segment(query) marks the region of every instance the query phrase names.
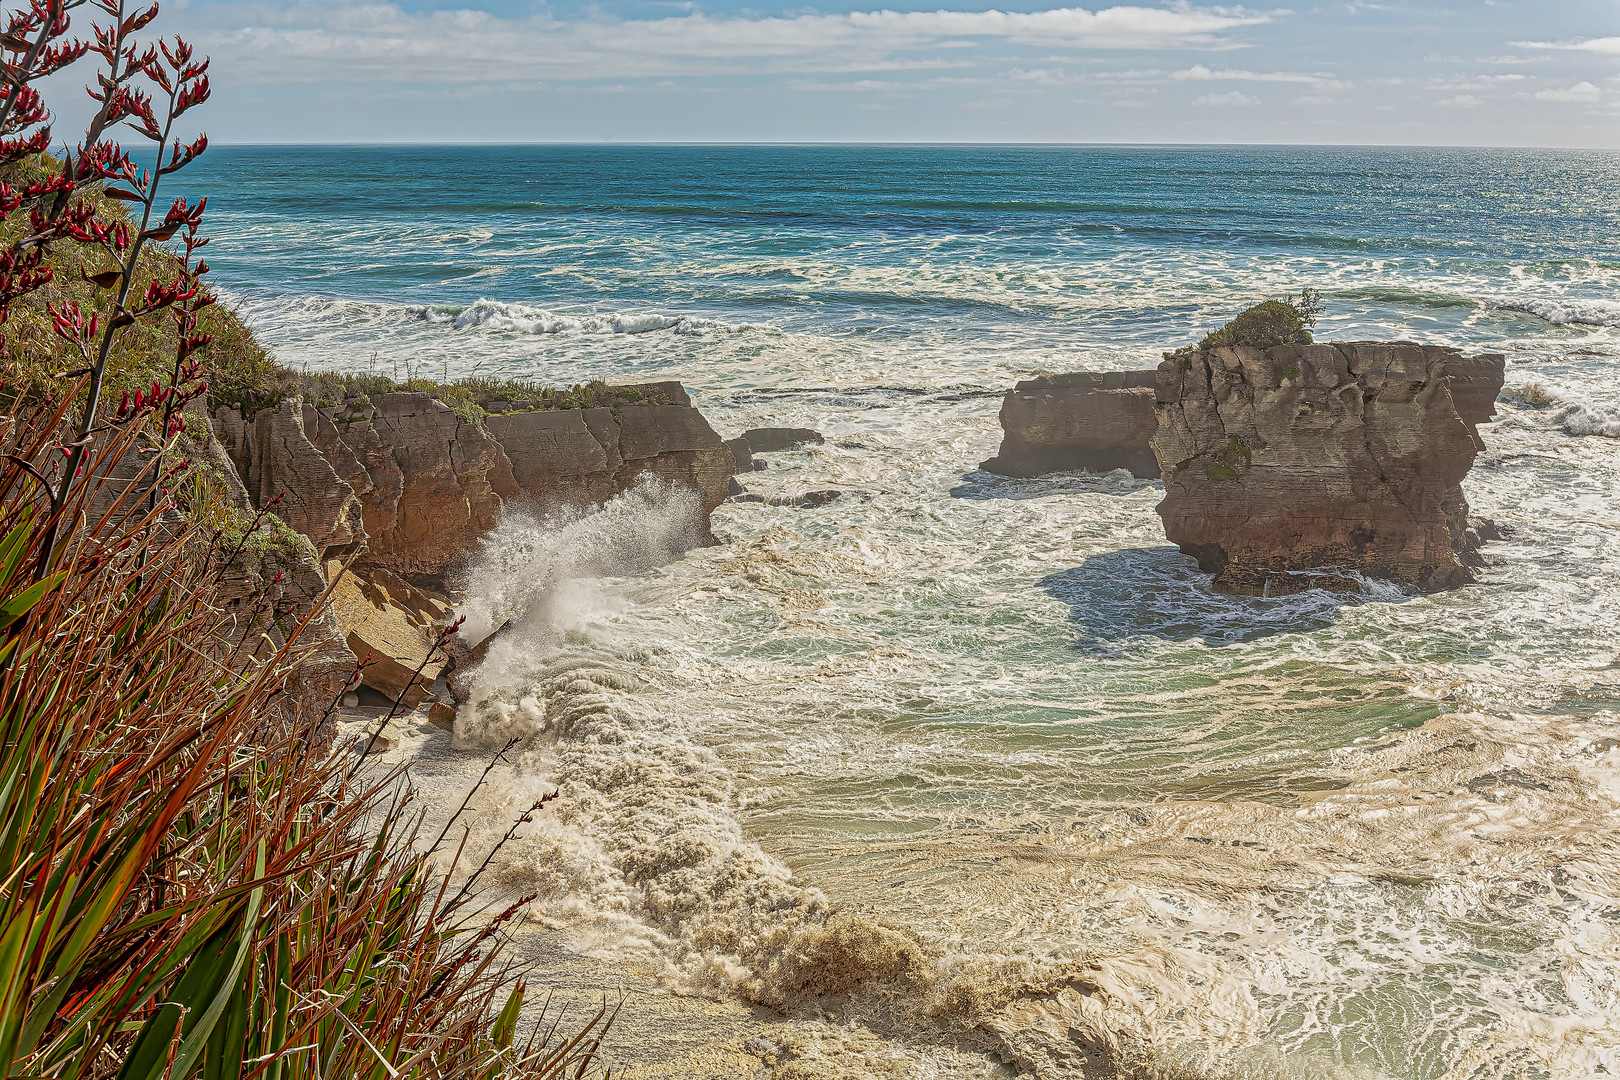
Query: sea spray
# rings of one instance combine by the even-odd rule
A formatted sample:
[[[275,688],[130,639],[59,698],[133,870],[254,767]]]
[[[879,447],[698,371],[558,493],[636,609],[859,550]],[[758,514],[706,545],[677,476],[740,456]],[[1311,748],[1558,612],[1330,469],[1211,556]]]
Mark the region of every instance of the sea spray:
[[[601,579],[636,574],[668,563],[701,542],[703,531],[699,493],[644,473],[633,487],[598,508],[558,508],[542,515],[514,508],[494,531],[483,538],[468,573],[465,638],[477,642],[510,620],[519,639],[563,632],[607,600],[594,584]]]

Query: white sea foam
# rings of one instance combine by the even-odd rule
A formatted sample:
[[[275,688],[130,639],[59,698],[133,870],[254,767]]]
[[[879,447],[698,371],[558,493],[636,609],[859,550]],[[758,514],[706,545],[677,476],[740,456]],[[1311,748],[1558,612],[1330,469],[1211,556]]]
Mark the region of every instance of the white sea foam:
[[[1620,326],[1620,302],[1600,299],[1578,298],[1535,298],[1504,300],[1499,303],[1505,309],[1527,313],[1554,325]]]
[[[634,486],[595,509],[560,508],[540,516],[519,508],[508,512],[498,528],[483,538],[470,570],[464,636],[478,642],[510,619],[532,634],[549,628],[562,633],[590,614],[595,581],[634,574],[665,565],[702,541],[701,503],[697,492],[663,481],[648,472]]]
[[[416,306],[404,309],[410,316],[430,324],[460,331],[499,331],[532,335],[574,335],[641,334],[665,331],[678,335],[693,336],[743,332],[757,327],[686,315],[655,312],[607,312],[561,313],[525,305],[481,299],[465,308]]]
[[[1556,426],[1568,435],[1620,438],[1620,409],[1583,399],[1570,390],[1533,380],[1510,392],[1510,396],[1537,410],[1529,415],[1542,422]]]

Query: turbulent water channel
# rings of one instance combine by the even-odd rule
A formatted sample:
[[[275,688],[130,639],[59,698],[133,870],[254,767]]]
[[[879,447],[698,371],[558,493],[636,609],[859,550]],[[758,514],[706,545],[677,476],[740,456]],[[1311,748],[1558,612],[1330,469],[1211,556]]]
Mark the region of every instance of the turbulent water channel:
[[[502,894],[540,893],[516,943],[573,1010],[627,994],[611,1049],[625,1077],[945,1077],[1211,1075],[1437,1078],[1601,1075],[1620,1071],[1620,310],[1620,227],[1601,199],[1620,173],[1615,156],[1442,152],[557,148],[467,151],[379,150],[352,197],[316,220],[298,209],[338,184],[338,151],[236,149],[212,166],[220,284],[284,361],[331,369],[496,375],[558,382],[679,378],[723,435],[762,423],[818,428],[826,444],[778,454],[741,481],[766,497],[838,488],[824,507],[723,504],[708,547],[686,532],[691,495],[647,482],[592,514],[511,514],[467,567],[472,630],[517,620],[486,663],[453,739],[428,727],[400,746],[430,807],[452,806],[508,736],[526,740],[478,799],[471,850],[493,842],[540,792],[561,791],[495,866]],[[1372,582],[1357,596],[1225,597],[1163,538],[1159,485],[1117,473],[1006,480],[975,470],[997,448],[999,392],[1036,371],[1146,367],[1253,299],[1303,285],[1325,290],[1324,339],[1404,338],[1508,353],[1507,387],[1465,491],[1475,511],[1512,527],[1476,586],[1420,598]],[[436,181],[451,167],[478,178],[449,198]]]

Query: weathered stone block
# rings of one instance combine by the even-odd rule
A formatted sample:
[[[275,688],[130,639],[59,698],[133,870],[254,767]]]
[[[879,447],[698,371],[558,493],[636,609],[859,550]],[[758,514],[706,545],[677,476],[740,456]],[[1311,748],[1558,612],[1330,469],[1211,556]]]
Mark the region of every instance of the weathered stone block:
[[[1501,366],[1489,357],[1465,358],[1452,349],[1401,343],[1337,343],[1272,349],[1227,348],[1191,353],[1167,360],[1156,370],[1158,429],[1151,442],[1164,477],[1166,496],[1159,508],[1168,537],[1212,573],[1220,591],[1277,595],[1313,587],[1356,589],[1353,572],[1432,591],[1467,583],[1479,561],[1460,485],[1480,446],[1475,426],[1501,387]],[[1460,385],[1462,408],[1452,394]]]
[[[979,467],[1003,475],[1024,477],[1080,469],[1101,472],[1124,469],[1140,477],[1157,477],[1159,468],[1149,443],[1158,424],[1154,414],[1154,371],[1096,373],[1084,372],[1044,376],[1018,383],[1005,397],[1000,415],[1004,436],[999,453]]]

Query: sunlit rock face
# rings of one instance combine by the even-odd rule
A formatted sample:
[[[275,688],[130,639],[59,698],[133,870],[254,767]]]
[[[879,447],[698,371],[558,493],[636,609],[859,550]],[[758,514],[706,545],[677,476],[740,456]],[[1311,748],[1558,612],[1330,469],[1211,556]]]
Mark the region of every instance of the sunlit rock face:
[[[1146,479],[1160,475],[1150,441],[1158,424],[1154,414],[1155,371],[1151,370],[1103,373],[1081,372],[1043,376],[1018,383],[1005,397],[1000,414],[1004,435],[999,454],[980,465],[983,470],[1008,476],[1025,477],[1081,469],[1103,473],[1121,468]]]
[[[1190,352],[1166,360],[1156,371],[1157,430],[1151,440],[1167,493],[1159,508],[1168,538],[1215,576],[1215,588],[1225,592],[1277,595],[1315,588],[1355,591],[1363,578],[1385,579],[1426,592],[1467,584],[1480,560],[1467,524],[1467,504],[1460,485],[1483,445],[1475,428],[1492,415],[1504,373],[1501,355],[1465,357],[1453,349],[1404,343],[1335,343],[1258,349],[1239,347]]]
[[[507,463],[491,476],[496,490],[504,499],[543,510],[552,505],[588,506],[602,503],[633,486],[646,473],[698,491],[701,504],[700,534],[709,536],[709,514],[727,497],[735,465],[734,454],[690,400],[678,382],[632,387],[638,399],[598,408],[510,413],[487,418],[486,427],[502,449]]]

